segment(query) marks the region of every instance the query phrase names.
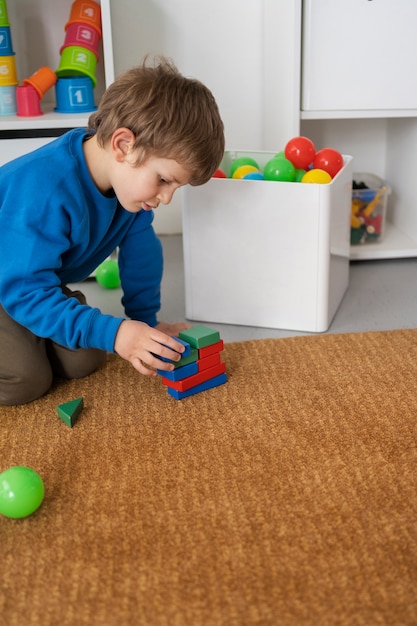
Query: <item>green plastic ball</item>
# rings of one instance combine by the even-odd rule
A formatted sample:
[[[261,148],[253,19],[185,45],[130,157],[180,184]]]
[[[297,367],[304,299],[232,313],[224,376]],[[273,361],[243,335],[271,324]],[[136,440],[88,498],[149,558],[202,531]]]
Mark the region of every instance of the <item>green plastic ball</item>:
[[[293,182],[295,179],[295,168],[289,160],[285,158],[279,158],[275,157],[267,162],[264,169],[264,176],[265,180],[274,181],[289,182]]]
[[[6,470],[0,474],[0,513],[6,517],[18,519],[26,517],[34,513],[40,506],[44,497],[44,484],[42,479],[38,473],[32,469],[22,466],[15,466]]]
[[[120,278],[119,269],[117,261],[113,259],[107,259],[98,266],[95,273],[96,279],[99,284],[103,287],[109,289],[114,289],[119,287],[121,283]]]
[[[301,182],[301,181],[303,177],[306,172],[306,170],[297,168],[295,170],[295,182]]]
[[[232,178],[235,171],[240,167],[246,165],[250,165],[254,167],[258,170],[260,170],[260,168],[258,164],[253,158],[249,157],[239,157],[232,162],[230,172],[230,178]]]

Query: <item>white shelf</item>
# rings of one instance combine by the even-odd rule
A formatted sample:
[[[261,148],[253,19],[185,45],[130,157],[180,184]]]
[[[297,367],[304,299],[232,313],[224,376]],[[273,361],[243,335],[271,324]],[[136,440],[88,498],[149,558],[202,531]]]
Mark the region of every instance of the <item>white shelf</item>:
[[[336,119],[353,119],[398,118],[417,117],[417,109],[385,109],[383,110],[313,110],[303,110],[299,113],[302,120],[313,120]]]
[[[400,258],[417,257],[417,241],[411,238],[400,231],[396,227],[390,223],[386,223],[384,237],[382,241],[360,245],[350,246],[350,258],[352,261],[359,260],[373,260],[395,258]]]
[[[38,0],[31,2],[24,0],[13,0],[9,8],[9,16],[19,79],[30,75],[39,67],[46,65],[53,69],[58,66],[60,49],[65,37],[64,27],[70,14],[72,0],[62,0],[58,3],[52,3],[48,0]],[[0,116],[0,131],[16,131],[20,132],[41,130],[74,128],[86,126],[91,112],[72,114],[54,113],[55,97],[49,92],[41,103],[41,108],[44,114],[36,117]],[[114,80],[113,44],[112,39],[110,0],[95,0],[101,5],[102,35],[98,52],[99,57],[96,74],[97,82],[95,90],[96,104],[105,90]],[[44,40],[42,45],[33,46],[32,33],[40,29]]]
[[[42,107],[45,112],[42,116],[30,117],[6,116],[0,118],[0,131],[18,131],[46,129],[73,128],[86,126],[88,121],[89,116],[92,112],[88,113],[68,114],[57,113],[53,111],[53,107],[51,105],[49,112],[43,104]]]

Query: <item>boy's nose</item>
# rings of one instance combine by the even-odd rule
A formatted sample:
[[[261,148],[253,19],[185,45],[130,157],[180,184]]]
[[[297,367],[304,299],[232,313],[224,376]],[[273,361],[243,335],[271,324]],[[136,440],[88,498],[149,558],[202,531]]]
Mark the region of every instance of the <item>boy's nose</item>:
[[[165,205],[170,203],[174,194],[175,190],[176,189],[166,189],[158,193],[158,199],[161,203]]]

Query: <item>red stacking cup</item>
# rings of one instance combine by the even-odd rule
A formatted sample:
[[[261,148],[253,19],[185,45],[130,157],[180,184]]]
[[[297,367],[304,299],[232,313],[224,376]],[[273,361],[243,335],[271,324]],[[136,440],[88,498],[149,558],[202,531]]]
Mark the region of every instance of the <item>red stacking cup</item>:
[[[78,46],[86,48],[94,53],[98,59],[98,48],[100,40],[100,32],[93,26],[83,22],[75,22],[68,25],[68,26],[64,43],[60,50],[61,55],[64,48],[72,46]]]
[[[42,115],[42,111],[40,105],[40,98],[36,89],[31,85],[21,85],[16,88],[17,116],[22,116],[29,117]]]

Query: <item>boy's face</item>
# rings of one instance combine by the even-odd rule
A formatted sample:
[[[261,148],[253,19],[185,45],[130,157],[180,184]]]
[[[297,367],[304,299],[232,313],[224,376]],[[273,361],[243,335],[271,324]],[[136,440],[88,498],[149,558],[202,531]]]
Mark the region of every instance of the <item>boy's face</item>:
[[[160,203],[167,204],[171,202],[173,195],[178,188],[187,184],[191,176],[188,170],[174,160],[156,157],[150,157],[138,167],[130,159],[126,159],[122,164],[113,183],[113,189],[120,203],[127,211],[135,213],[143,209],[147,211],[157,208]]]

